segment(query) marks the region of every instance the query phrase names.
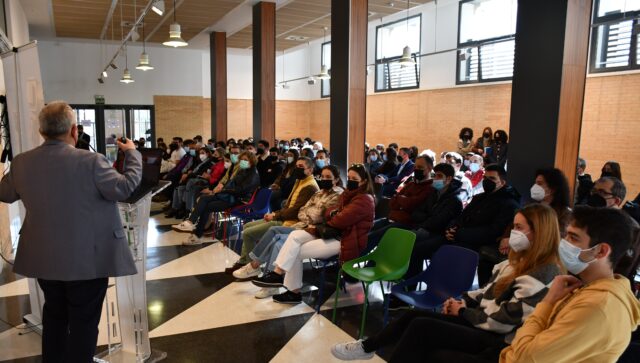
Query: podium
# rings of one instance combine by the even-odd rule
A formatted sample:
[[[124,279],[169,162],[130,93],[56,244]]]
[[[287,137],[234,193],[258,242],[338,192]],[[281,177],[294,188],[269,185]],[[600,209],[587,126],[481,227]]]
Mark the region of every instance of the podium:
[[[155,362],[165,358],[167,353],[152,350],[150,346],[147,312],[146,279],[146,257],[147,235],[152,197],[168,186],[170,182],[162,180],[158,186],[138,200],[131,203],[117,203],[126,235],[137,270],[137,274],[115,278],[116,296],[115,300],[110,297],[108,292],[105,298],[105,308],[108,338],[107,349],[94,357],[94,362],[103,363]]]

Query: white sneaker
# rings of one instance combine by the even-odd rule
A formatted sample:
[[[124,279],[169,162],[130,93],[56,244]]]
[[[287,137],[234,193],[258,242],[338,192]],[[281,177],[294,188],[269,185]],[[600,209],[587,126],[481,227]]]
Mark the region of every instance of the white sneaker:
[[[189,233],[193,232],[195,230],[195,226],[193,224],[190,220],[186,220],[180,223],[181,224],[172,225],[172,229],[178,232],[182,232]]]
[[[262,299],[270,297],[276,295],[280,292],[280,288],[261,288],[255,295],[256,300],[257,299]]]
[[[194,234],[191,234],[187,240],[182,242],[182,245],[188,246],[199,245],[203,243],[203,241],[202,237],[198,237]]]
[[[249,279],[249,278],[258,276],[260,273],[260,268],[256,268],[254,269],[251,265],[251,263],[247,264],[241,268],[233,272],[233,276],[238,279]]]
[[[345,343],[341,343],[334,345],[331,349],[332,354],[337,358],[341,360],[366,360],[370,359],[374,356],[373,352],[369,353],[365,352],[362,345],[362,340],[359,340],[351,342]]]

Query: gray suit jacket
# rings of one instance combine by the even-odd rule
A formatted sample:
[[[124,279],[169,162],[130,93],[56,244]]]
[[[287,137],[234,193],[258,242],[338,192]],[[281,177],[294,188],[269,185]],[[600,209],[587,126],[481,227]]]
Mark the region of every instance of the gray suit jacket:
[[[22,227],[14,267],[16,273],[29,277],[63,281],[86,280],[104,277],[136,274],[136,270],[121,221],[116,201],[126,199],[141,181],[142,163],[140,153],[134,150],[127,151],[125,157],[125,174],[119,174],[103,155],[79,149],[61,141],[49,140],[33,150],[17,155],[11,164],[9,173],[0,181],[0,201],[8,203],[21,199],[26,209],[26,215]]]

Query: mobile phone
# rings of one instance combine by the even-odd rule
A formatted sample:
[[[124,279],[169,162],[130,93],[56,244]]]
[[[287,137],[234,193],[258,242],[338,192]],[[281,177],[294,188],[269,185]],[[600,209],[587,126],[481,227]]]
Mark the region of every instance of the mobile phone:
[[[126,137],[123,136],[118,139],[121,143],[127,143],[127,141]]]

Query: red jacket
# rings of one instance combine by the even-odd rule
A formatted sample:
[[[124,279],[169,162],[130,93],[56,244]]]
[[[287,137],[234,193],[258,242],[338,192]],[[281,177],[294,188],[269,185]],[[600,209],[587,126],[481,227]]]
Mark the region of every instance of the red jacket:
[[[400,223],[408,225],[413,225],[411,215],[415,208],[424,202],[435,190],[432,186],[432,180],[428,180],[420,183],[416,183],[412,180],[404,184],[404,187],[395,195],[391,198],[389,203],[390,209],[388,219]]]
[[[210,186],[213,186],[217,184],[224,174],[225,170],[224,164],[224,160],[222,160],[217,163],[213,165],[209,171],[210,177],[209,182]]]
[[[328,225],[342,230],[341,245],[341,249],[339,257],[341,263],[357,258],[367,245],[368,234],[373,224],[375,212],[375,204],[373,196],[360,190],[355,191],[346,191],[341,194],[337,213],[332,217],[330,217],[331,210],[336,210],[336,208],[326,210]]]
[[[465,176],[471,181],[472,187],[476,187],[478,183],[482,182],[484,175],[484,169],[480,169],[479,171],[474,174],[470,171],[465,171]]]

